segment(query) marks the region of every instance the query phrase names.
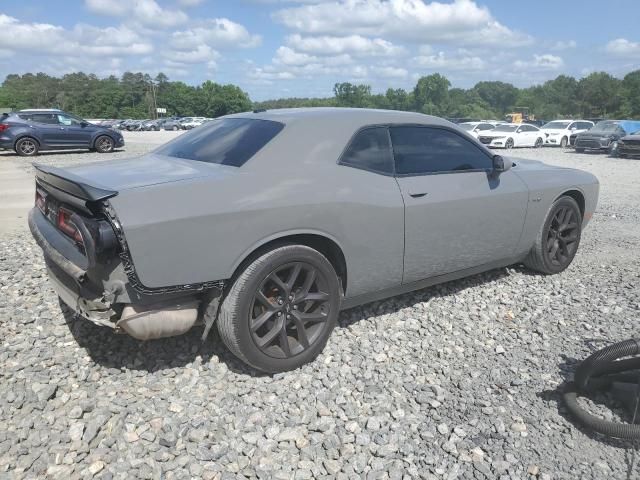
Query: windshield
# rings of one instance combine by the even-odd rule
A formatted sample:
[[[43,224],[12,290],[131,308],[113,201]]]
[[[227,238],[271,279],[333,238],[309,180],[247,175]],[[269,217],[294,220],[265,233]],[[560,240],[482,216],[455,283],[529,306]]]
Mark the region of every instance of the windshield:
[[[565,129],[573,122],[569,121],[552,121],[542,126],[543,129]]]
[[[620,129],[622,129],[621,128],[617,122],[613,121],[601,121],[596,124],[591,130],[591,131],[606,132],[614,132]]]
[[[168,156],[211,163],[240,167],[279,133],[285,127],[282,123],[266,120],[243,118],[228,118],[212,121],[179,137],[155,150],[155,153]]]
[[[467,131],[471,131],[477,125],[467,123],[463,123],[458,125],[463,129]]]
[[[518,127],[519,126],[507,125],[499,125],[494,128],[491,132],[497,132],[495,131],[502,132],[514,132]]]

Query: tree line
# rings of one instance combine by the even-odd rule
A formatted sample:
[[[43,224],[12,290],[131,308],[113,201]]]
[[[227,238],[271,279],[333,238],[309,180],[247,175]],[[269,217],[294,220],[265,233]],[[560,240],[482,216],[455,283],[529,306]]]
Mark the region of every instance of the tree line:
[[[539,85],[523,88],[499,81],[481,81],[470,89],[454,88],[446,77],[437,73],[419,78],[413,89],[388,88],[385,93],[374,94],[369,85],[344,82],[335,84],[333,98],[289,98],[252,102],[247,94],[235,85],[222,85],[208,80],[196,87],[179,81],[170,81],[162,72],[152,79],[148,74],[127,72],[120,77],[112,76],[102,79],[93,74],[73,73],[57,78],[42,73],[18,75],[8,75],[0,87],[0,107],[20,108],[60,108],[86,118],[154,118],[156,107],[166,107],[168,115],[213,117],[252,109],[327,106],[391,109],[421,112],[444,117],[498,119],[517,107],[526,107],[538,118],[640,118],[640,70],[636,70],[619,79],[605,72],[595,72],[580,79],[563,75]]]

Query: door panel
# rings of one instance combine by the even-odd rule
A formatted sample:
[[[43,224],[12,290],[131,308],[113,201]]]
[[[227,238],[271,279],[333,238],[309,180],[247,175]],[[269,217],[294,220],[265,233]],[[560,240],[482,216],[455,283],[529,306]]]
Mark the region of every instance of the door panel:
[[[58,114],[57,116],[59,124],[63,127],[59,144],[70,147],[79,147],[88,148],[94,129],[89,125],[83,127],[81,123],[78,119],[62,114]]]
[[[403,283],[408,283],[429,277],[477,266],[513,255],[521,235],[527,206],[528,196],[525,185],[512,171],[506,171],[496,178],[490,178],[486,172],[471,172],[440,174],[397,178],[405,203],[405,255]]]
[[[528,201],[527,187],[511,170],[498,175],[494,174],[492,155],[475,143],[446,127],[399,126],[390,128],[397,181],[405,204],[405,247],[403,283],[410,283],[430,277],[481,265],[513,256],[521,234]]]

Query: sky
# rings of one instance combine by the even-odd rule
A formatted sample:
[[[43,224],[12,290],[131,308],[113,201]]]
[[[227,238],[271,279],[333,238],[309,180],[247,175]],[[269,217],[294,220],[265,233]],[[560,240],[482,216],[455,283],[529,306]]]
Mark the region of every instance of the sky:
[[[329,97],[336,82],[368,83],[374,92],[383,92],[388,88],[412,88],[419,77],[437,72],[446,76],[455,87],[469,88],[480,80],[501,80],[523,88],[565,74],[580,78],[594,71],[606,71],[618,77],[640,67],[640,0],[542,0],[529,2],[508,0],[60,0],[0,0],[0,80],[10,73],[44,72],[57,77],[77,70],[103,77],[130,71],[156,74],[163,71],[170,79],[196,85],[208,80],[239,85],[254,100],[288,97]]]

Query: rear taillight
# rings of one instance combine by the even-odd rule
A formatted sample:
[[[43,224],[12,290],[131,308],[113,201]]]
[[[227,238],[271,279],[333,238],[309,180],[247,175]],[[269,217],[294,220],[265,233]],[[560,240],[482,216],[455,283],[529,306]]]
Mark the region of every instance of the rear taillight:
[[[59,230],[72,239],[79,245],[82,246],[84,242],[83,243],[83,238],[78,228],[71,219],[72,214],[73,213],[61,207],[58,211],[57,219],[56,223]]]
[[[0,123],[0,132],[2,132],[6,131],[9,127],[9,125],[7,124]]]

